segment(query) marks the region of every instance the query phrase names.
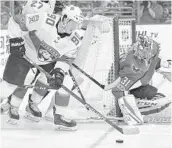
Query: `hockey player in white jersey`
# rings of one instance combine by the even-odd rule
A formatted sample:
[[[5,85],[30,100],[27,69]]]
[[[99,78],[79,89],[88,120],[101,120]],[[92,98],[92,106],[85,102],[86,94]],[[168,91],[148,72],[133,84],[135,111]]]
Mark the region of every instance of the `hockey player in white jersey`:
[[[46,3],[41,1],[42,0],[31,0],[27,1],[17,2],[19,3],[18,10],[20,10],[20,13],[23,14],[43,13],[46,12],[53,13],[51,12],[58,14],[56,13],[60,13],[64,7],[63,3],[59,1],[51,1],[51,0]],[[14,17],[12,17],[9,19],[8,28],[8,34],[10,38],[21,37],[28,32],[26,31],[21,29],[17,21]],[[9,100],[5,102],[7,103],[2,103],[1,106],[1,113],[7,112],[10,106],[9,102],[10,104],[11,97],[17,97],[17,98],[22,100],[25,95],[27,91],[27,89],[21,88],[17,88],[14,92],[8,99]],[[33,75],[32,71],[32,69],[28,75],[29,77],[29,74]]]
[[[46,2],[38,0],[30,0],[28,1],[22,1],[18,7],[19,10],[20,8],[20,13],[23,14],[43,13],[46,12],[52,13],[52,12],[56,14],[61,13],[62,9],[64,8],[64,4],[60,1],[55,1],[51,0]],[[19,25],[13,17],[12,16],[9,20],[8,27],[8,34],[10,38],[19,37],[20,37],[27,33],[27,31],[22,31]],[[27,89],[21,88],[17,88],[14,92],[7,100],[2,103],[1,104],[1,113],[7,112],[10,106],[9,102],[10,104],[11,97],[16,97],[20,99],[23,99],[27,91]],[[34,70],[30,70],[30,73],[28,74],[28,78],[30,77],[29,75],[33,75]],[[33,81],[34,83],[34,80]]]
[[[10,39],[10,43],[11,59],[9,57],[4,74],[4,80],[1,84],[1,88],[5,91],[1,94],[1,98],[7,97],[16,89],[17,85],[23,85],[24,80],[28,70],[33,66],[21,57],[25,55],[32,59],[36,64],[40,65],[53,75],[55,78],[47,80],[51,86],[56,86],[56,88],[60,88],[60,86],[63,82],[65,75],[69,68],[67,61],[72,59],[76,56],[77,48],[80,44],[82,38],[80,34],[77,33],[77,29],[74,33],[73,31],[79,26],[83,19],[83,17],[79,8],[74,6],[71,6],[66,8],[63,12],[65,12],[61,16],[50,14],[45,14],[41,15],[37,14],[33,14],[24,16],[24,19],[26,19],[26,23],[22,22],[23,18],[19,17],[20,26],[23,30],[26,29],[30,30],[28,34],[24,35],[24,40],[21,38],[16,38]],[[70,126],[70,128],[76,128],[76,123],[71,120],[63,120],[63,116],[54,112],[54,123],[58,125],[63,122],[62,126]],[[10,118],[15,119],[20,119],[17,111],[17,107],[20,103],[16,99],[15,101],[11,100],[11,105],[14,107],[10,109]],[[15,76],[11,74],[15,72]],[[48,64],[52,66],[53,67],[49,67]],[[13,66],[17,64],[17,67]],[[44,68],[47,66],[49,68]],[[17,104],[16,106],[12,104]],[[59,61],[56,63],[54,62]]]

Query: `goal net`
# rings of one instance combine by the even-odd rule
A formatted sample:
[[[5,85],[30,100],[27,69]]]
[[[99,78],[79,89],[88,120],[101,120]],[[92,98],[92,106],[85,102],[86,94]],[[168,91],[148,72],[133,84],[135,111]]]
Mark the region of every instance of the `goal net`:
[[[111,83],[117,78],[118,74],[120,55],[127,52],[129,48],[135,40],[135,22],[134,18],[111,18],[103,17],[105,22],[106,20],[110,25],[110,31],[107,33],[101,33],[99,29],[94,25],[90,23],[87,28],[86,32],[83,39],[83,42],[79,50],[78,55],[74,62],[78,66],[88,74],[95,79],[101,83],[105,85]],[[97,109],[97,110],[106,115],[110,112],[113,112],[113,116],[117,116],[117,110],[119,110],[117,103],[111,92],[111,90],[107,91],[103,90],[88,78],[73,67],[72,71],[74,75],[83,80],[82,85],[81,83],[80,88],[87,102]],[[95,117],[91,111],[87,111],[83,105],[73,98],[71,98],[70,102],[70,106],[72,110],[76,111],[80,118],[90,118]],[[80,96],[76,89],[75,91],[79,97]]]

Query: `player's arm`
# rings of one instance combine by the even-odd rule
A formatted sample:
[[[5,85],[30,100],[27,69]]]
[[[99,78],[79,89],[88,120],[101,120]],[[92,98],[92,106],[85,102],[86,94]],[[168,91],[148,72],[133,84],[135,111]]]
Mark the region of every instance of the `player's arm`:
[[[27,31],[38,30],[36,29],[40,28],[42,19],[43,17],[43,15],[38,13],[33,13],[35,14],[21,14],[13,16],[13,17],[15,21],[20,27],[22,31]]]
[[[151,63],[148,70],[144,76],[141,80],[141,82],[143,85],[147,85],[150,81],[151,80],[156,68],[157,64],[159,60],[159,56],[158,58],[160,50],[159,49],[159,44],[155,42],[153,44],[154,47],[153,47],[156,53],[150,60]]]
[[[155,70],[155,68],[157,64],[159,58],[158,57],[159,54],[158,54],[154,57],[153,57],[152,61],[147,72],[139,79],[138,80],[138,81],[134,83],[130,89],[132,89],[145,85],[147,85],[150,81],[151,80]]]
[[[71,63],[73,62],[74,58],[75,56],[76,58],[77,49],[81,44],[82,36],[80,31],[80,35],[78,31],[74,31],[71,35],[70,37],[62,38],[62,39],[58,41],[58,43],[56,47],[56,49],[60,49],[59,50],[63,56],[58,60],[56,64],[54,69],[51,74],[53,75],[53,78],[48,80],[48,83],[53,87],[60,88],[63,83],[64,78],[66,73],[69,71]],[[62,53],[62,52],[66,52],[67,53]]]
[[[142,72],[133,72],[131,67],[124,67],[119,73],[120,81],[116,88],[114,88],[118,91],[127,91],[134,87],[137,87],[141,85],[140,81],[139,83],[140,78],[144,75],[143,74]]]

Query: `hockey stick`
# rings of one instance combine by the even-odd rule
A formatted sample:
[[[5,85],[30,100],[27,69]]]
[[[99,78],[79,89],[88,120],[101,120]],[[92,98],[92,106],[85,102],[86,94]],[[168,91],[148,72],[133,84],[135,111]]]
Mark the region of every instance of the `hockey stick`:
[[[121,133],[127,135],[139,134],[139,129],[137,127],[123,128],[122,128],[118,126],[114,123],[112,122],[107,118],[95,109],[89,104],[84,101],[84,100],[79,97],[74,93],[66,87],[63,84],[61,87],[72,96],[84,105],[85,105],[85,107],[90,109],[91,110],[105,121],[110,125],[120,132]],[[38,65],[31,60],[31,59],[24,55],[24,58],[39,70],[47,76],[45,77],[52,78],[52,76]]]
[[[82,73],[86,76],[101,88],[106,91],[111,89],[115,87],[119,84],[120,80],[121,80],[120,77],[113,82],[113,83],[106,85],[104,85],[99,82],[92,77],[80,68],[75,64],[73,62],[72,65],[73,66]]]
[[[74,83],[75,87],[83,100],[86,102],[85,98],[82,93],[75,79],[75,78],[72,73],[70,69],[69,71],[68,71],[70,76],[72,79]]]
[[[17,87],[27,89],[32,88],[30,89],[34,88],[33,89],[48,90],[57,90],[54,88],[52,88],[47,85],[45,87],[32,85],[20,85]]]
[[[103,119],[104,119],[104,121],[111,125],[113,127],[121,133],[126,135],[130,135],[139,134],[139,129],[137,127],[123,128],[122,128],[118,126],[114,123],[112,122],[107,118],[99,112],[89,104],[87,103],[71,91],[69,89],[62,85],[62,88],[65,90],[76,99],[84,105],[85,105],[87,109],[88,107],[90,111],[91,110],[96,114]]]
[[[83,94],[82,93],[80,88],[79,85],[78,85],[76,80],[74,76],[73,75],[71,70],[69,70],[69,74],[71,77],[75,85],[75,87],[83,100],[86,102],[86,100]],[[109,120],[116,120],[117,121],[118,120],[123,121],[123,119],[119,118],[110,118],[108,117]],[[100,118],[91,118],[89,119],[96,120],[100,120]],[[89,110],[89,108],[86,109]]]

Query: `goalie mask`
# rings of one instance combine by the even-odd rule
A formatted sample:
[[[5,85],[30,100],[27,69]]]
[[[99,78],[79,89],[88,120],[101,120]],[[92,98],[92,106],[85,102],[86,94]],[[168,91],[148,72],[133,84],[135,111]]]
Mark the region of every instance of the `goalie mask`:
[[[149,62],[150,59],[156,55],[157,51],[158,47],[159,49],[159,44],[157,43],[152,39],[146,36],[140,35],[139,35],[136,42],[133,46],[135,51],[135,54],[133,54],[139,58],[139,59],[144,60],[147,62]]]

